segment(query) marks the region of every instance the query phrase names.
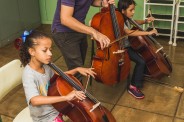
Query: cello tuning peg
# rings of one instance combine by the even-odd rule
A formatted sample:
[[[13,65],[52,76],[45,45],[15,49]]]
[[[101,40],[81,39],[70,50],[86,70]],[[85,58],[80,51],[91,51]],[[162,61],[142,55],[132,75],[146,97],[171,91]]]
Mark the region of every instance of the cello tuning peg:
[[[97,103],[94,105],[93,106],[90,110],[90,112],[91,112],[101,104],[99,101],[98,103]]]

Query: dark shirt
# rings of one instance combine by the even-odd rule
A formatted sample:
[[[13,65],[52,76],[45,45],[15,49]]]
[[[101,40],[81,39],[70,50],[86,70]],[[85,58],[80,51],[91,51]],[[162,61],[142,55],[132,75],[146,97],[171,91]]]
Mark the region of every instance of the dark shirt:
[[[69,28],[61,24],[60,15],[61,5],[65,5],[67,6],[74,7],[74,10],[73,17],[82,23],[85,23],[85,20],[86,16],[91,4],[92,4],[93,0],[58,0],[56,9],[52,25],[52,33],[55,29],[58,32],[74,32],[74,30],[72,30]]]

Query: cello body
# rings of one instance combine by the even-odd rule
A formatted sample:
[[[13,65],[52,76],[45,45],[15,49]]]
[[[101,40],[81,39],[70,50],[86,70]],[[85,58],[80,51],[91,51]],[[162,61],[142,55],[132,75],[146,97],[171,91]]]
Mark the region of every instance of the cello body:
[[[92,66],[95,70],[94,71],[98,74],[95,76],[95,80],[104,84],[109,85],[113,85],[121,81],[126,79],[130,71],[130,60],[126,51],[121,46],[119,42],[117,42],[106,48],[102,50],[103,49],[98,48],[96,49],[96,53],[92,60]],[[124,35],[124,20],[120,12],[115,10],[113,5],[110,5],[110,9],[108,8],[102,8],[101,12],[100,12],[93,16],[91,23],[91,26],[95,29],[108,37],[111,41],[112,42],[120,37]],[[124,52],[122,53],[115,53],[119,50],[124,50]],[[99,47],[99,43],[97,41],[97,47]]]
[[[172,71],[172,65],[169,59],[164,51],[162,50],[163,48],[153,37],[149,36],[143,36],[131,37],[130,35],[129,40],[131,44],[131,47],[139,53],[142,57],[146,63],[146,75],[152,78],[159,79],[165,76],[169,76]],[[135,27],[142,31],[144,30],[139,26],[138,26],[136,22],[131,19],[128,19]]]
[[[110,111],[109,111],[104,107],[101,104],[92,111],[90,111],[93,107],[95,104],[95,98],[94,98],[90,96],[93,96],[88,93],[86,93],[86,97],[87,96],[85,100],[80,101],[77,99],[75,99],[71,101],[64,102],[60,102],[53,104],[54,108],[60,112],[64,115],[68,116],[73,122],[116,122],[115,118],[113,116]],[[75,89],[83,90],[83,88],[80,82],[80,81],[73,76],[71,75],[66,75],[66,73],[64,77],[58,76],[55,75],[54,81],[51,81],[51,83],[48,90],[48,96],[60,96],[69,94],[69,93]],[[66,80],[67,78],[67,82]],[[69,83],[68,81],[69,79]]]

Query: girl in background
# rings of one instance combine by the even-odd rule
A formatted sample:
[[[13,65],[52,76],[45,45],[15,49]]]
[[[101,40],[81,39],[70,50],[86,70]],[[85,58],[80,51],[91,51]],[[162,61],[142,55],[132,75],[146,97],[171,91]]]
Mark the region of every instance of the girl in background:
[[[130,58],[134,63],[135,61],[135,66],[132,77],[130,85],[128,87],[128,93],[129,93],[134,96],[134,97],[139,99],[144,98],[144,94],[139,89],[143,87],[143,81],[145,66],[145,62],[139,54],[132,48],[131,49],[130,43],[127,36],[127,38],[124,39],[124,48],[126,48]],[[135,12],[135,8],[136,4],[134,0],[119,0],[118,5],[118,9],[122,14],[124,18],[125,22],[124,26],[124,30],[126,34],[129,34],[129,36],[137,36],[150,35],[157,34],[157,30],[152,30],[148,32],[149,31],[138,31],[132,32],[135,30],[131,30],[131,26],[129,22],[126,18],[132,18]],[[146,24],[151,22],[155,20],[154,19],[153,17],[150,17],[145,20],[135,20],[139,25]]]

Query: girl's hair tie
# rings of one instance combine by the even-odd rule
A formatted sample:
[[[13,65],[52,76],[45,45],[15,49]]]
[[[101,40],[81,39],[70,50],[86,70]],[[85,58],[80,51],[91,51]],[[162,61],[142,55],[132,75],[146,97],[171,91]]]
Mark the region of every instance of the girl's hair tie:
[[[22,37],[21,35],[23,43],[26,41],[27,36],[31,34],[32,30],[30,31],[25,30],[22,35]]]
[[[27,36],[31,34],[32,30],[30,31],[25,30],[21,36],[21,37],[15,39],[14,44],[15,48],[18,50],[20,50],[21,46],[25,41]]]

